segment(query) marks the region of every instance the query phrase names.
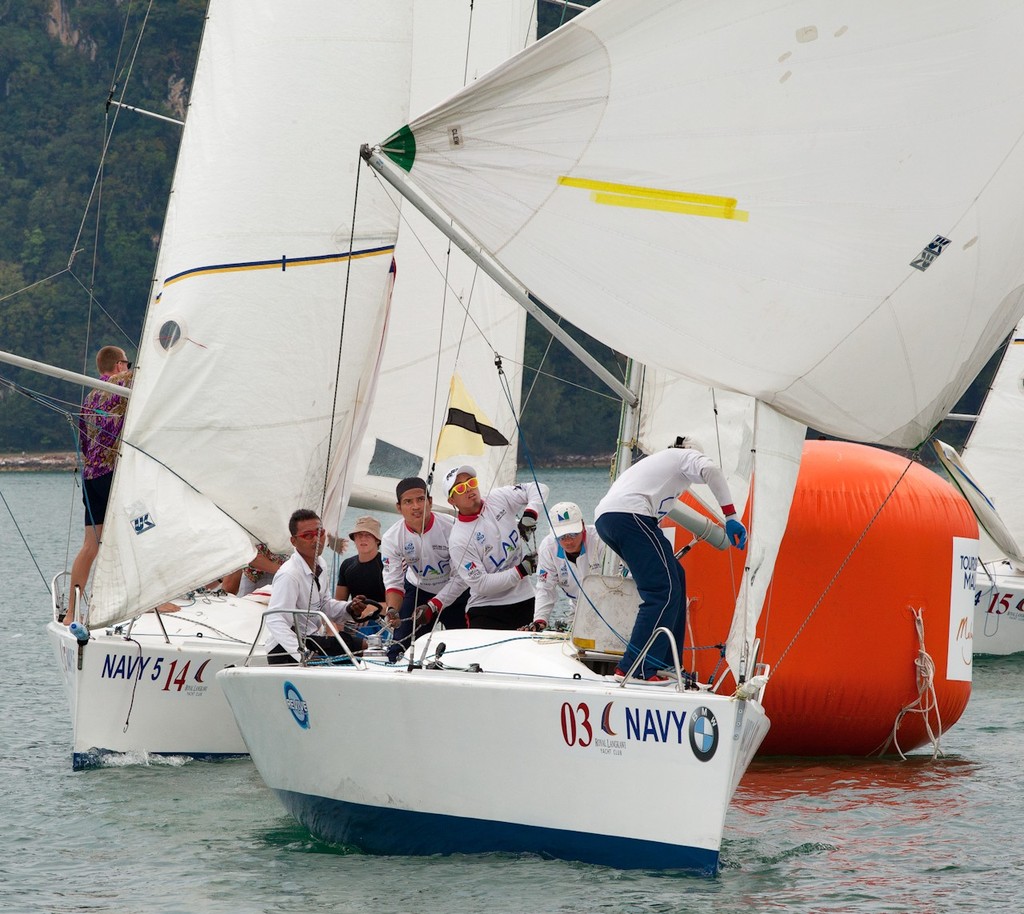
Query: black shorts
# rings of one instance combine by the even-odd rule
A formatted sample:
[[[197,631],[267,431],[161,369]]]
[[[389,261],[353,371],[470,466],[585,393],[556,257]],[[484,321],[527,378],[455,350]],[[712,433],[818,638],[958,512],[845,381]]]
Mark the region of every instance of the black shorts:
[[[85,506],[85,526],[94,526],[103,524],[109,498],[113,473],[107,473],[95,478],[83,480],[83,502]]]

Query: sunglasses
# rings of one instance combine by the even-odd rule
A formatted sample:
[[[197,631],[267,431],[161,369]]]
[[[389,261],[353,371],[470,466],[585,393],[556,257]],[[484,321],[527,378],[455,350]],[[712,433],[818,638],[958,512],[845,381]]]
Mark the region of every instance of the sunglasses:
[[[125,359],[120,359],[114,364],[125,364],[129,370],[132,366],[132,361]]]
[[[316,530],[308,531],[294,534],[297,537],[309,541],[320,538],[326,535],[326,530],[321,527]]]
[[[451,488],[449,495],[462,495],[470,490],[474,490],[478,488],[478,480],[475,476],[471,478],[456,484]]]
[[[574,539],[577,537],[581,536],[583,531],[576,533],[569,533],[558,536],[557,539],[560,541],[566,541]]]

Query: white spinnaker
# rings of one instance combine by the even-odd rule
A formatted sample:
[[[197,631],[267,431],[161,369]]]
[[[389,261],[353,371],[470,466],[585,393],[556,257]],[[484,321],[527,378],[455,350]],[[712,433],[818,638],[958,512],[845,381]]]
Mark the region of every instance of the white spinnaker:
[[[370,123],[380,130],[408,115],[412,0],[373,4],[344,0],[314,0],[284,5],[273,0],[215,0],[211,4],[157,263],[155,287],[140,345],[138,367],[96,569],[89,621],[98,625],[124,619],[246,562],[257,540],[282,550],[287,544],[287,518],[296,507],[329,507],[323,518],[330,528],[339,525],[351,473],[345,455],[361,429],[382,344],[397,226],[396,210],[373,181],[361,181],[355,237],[351,238],[359,140]]]
[[[962,454],[963,460],[997,511],[1016,544],[1024,542],[1024,489],[1020,481],[1022,460],[1024,456],[1024,325],[1018,325],[1011,337],[1002,360]],[[1000,549],[983,537],[982,558],[989,562],[1006,556],[1020,565],[1020,547]]]
[[[948,410],[1024,311],[1024,57],[1019,52],[1024,3],[987,0],[971,5],[949,2],[859,3],[651,0],[643,5],[606,0],[410,124],[416,146],[411,179],[532,291],[572,323],[633,358],[756,397],[797,420],[841,437],[894,445],[916,445]]]
[[[369,508],[394,510],[396,482],[406,476],[428,476],[438,434],[445,419],[450,378],[456,371],[482,412],[511,442],[511,448],[487,447],[483,454],[451,455],[437,465],[434,479],[442,479],[449,468],[470,462],[485,488],[511,483],[516,475],[516,417],[519,413],[526,317],[523,311],[455,247],[448,258],[448,242],[412,207],[404,206],[396,254],[398,269],[377,400],[359,457],[359,473],[352,490],[352,501]],[[491,0],[473,5],[452,0],[419,0],[414,4],[411,109],[417,111],[453,93],[520,50],[536,33],[534,0]],[[501,355],[506,382],[499,381],[493,352]],[[435,492],[440,506],[446,501]]]

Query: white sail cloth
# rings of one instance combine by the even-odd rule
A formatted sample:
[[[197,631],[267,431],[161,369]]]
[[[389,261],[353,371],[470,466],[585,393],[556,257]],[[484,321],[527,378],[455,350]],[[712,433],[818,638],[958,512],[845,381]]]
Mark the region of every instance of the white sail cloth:
[[[678,371],[701,383],[748,393],[797,420],[842,437],[898,445],[916,445],[947,411],[1022,312],[1024,179],[1024,61],[1017,48],[1024,26],[1024,4],[989,0],[970,6],[955,3],[769,4],[755,0],[713,5],[685,0],[650,0],[644,7],[607,0],[413,122],[384,149],[411,171],[414,182],[534,293],[578,327],[640,361]]]
[[[1024,60],[1016,47],[1024,28],[1024,3],[984,0],[979,5],[869,2],[853,6],[818,2],[706,4],[692,0],[651,0],[643,5],[606,0],[389,137],[381,148],[437,206],[529,290],[575,325],[634,359],[710,388],[727,389],[773,407],[759,413],[753,437],[756,525],[729,651],[733,671],[748,649],[788,516],[805,425],[846,438],[892,445],[917,445],[950,408],[1024,310]],[[741,436],[749,429],[749,405],[739,401]]]
[[[519,411],[526,313],[472,264],[462,252],[450,246],[413,207],[404,206],[396,253],[398,274],[378,386],[377,402],[358,459],[358,474],[352,489],[352,502],[368,508],[394,510],[396,482],[406,476],[428,476],[436,440],[446,415],[450,379],[455,372],[490,423],[514,443],[511,448],[486,448],[483,453],[451,455],[437,465],[434,478],[442,480],[447,469],[468,463],[475,467],[484,489],[513,482],[516,472],[515,427]],[[413,8],[413,55],[410,106],[417,111],[459,89],[521,49],[535,32],[535,0],[494,0],[476,5],[445,0],[417,0]],[[501,384],[495,366],[495,352],[501,355],[506,385]],[[435,491],[440,506],[445,500]]]
[[[157,263],[154,290],[140,345],[136,377],[95,574],[89,621],[95,626],[124,619],[250,560],[257,540],[280,550],[287,542],[287,518],[296,507],[320,509],[328,526],[339,525],[352,470],[346,455],[362,433],[382,345],[398,220],[394,206],[372,180],[359,187],[355,236],[352,231],[359,139],[369,127],[382,132],[408,115],[412,0],[373,4],[344,0],[307,0],[283,12],[275,0],[214,0],[210,7]],[[387,71],[386,81],[373,76],[374,67]]]

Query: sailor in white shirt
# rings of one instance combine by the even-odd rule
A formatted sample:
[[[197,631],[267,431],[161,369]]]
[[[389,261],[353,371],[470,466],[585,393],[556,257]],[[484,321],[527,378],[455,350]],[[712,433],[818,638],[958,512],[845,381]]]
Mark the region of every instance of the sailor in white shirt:
[[[627,468],[613,484],[595,511],[595,525],[605,543],[623,559],[636,583],[641,601],[634,627],[616,675],[624,675],[657,627],[665,627],[673,632],[678,648],[681,652],[685,630],[686,592],[684,572],[658,522],[692,484],[706,483],[718,501],[726,518],[726,533],[735,548],[744,549],[747,533],[738,519],[724,473],[694,445],[693,439],[677,438],[676,444],[664,451],[647,457]],[[658,671],[672,666],[671,646],[661,637],[653,645],[634,675],[644,681],[656,681]]]
[[[454,574],[468,584],[470,593],[467,614],[470,628],[513,630],[529,624],[534,618],[534,589],[529,577],[536,569],[536,552],[527,551],[548,488],[536,483],[499,487],[488,493],[486,500],[481,497],[475,470],[470,466],[460,466],[449,471],[444,478],[449,502],[458,512],[449,543]],[[522,509],[522,519],[516,519]]]
[[[327,535],[316,512],[299,508],[289,519],[289,531],[295,552],[280,568],[275,575],[268,610],[282,610],[267,616],[267,623],[271,636],[268,643],[268,662],[272,664],[299,662],[303,649],[328,656],[339,656],[346,653],[332,632],[323,632],[320,616],[294,615],[294,610],[314,612],[319,611],[338,626],[339,635],[353,652],[365,650],[366,640],[343,629],[345,624],[356,622],[366,615],[367,603],[360,595],[349,601],[334,600],[326,567],[319,560]]]
[[[584,524],[581,509],[575,503],[563,502],[553,506],[549,515],[552,531],[542,542],[538,551],[538,565],[534,619],[528,629],[542,632],[550,623],[550,615],[560,590],[568,597],[571,605],[567,621],[571,625],[580,591],[580,584],[589,575],[600,575],[605,547],[594,526]]]
[[[433,513],[426,483],[419,476],[400,480],[396,488],[396,507],[403,518],[385,532],[381,545],[386,606],[398,614],[399,622],[389,649],[389,658],[393,662],[438,614],[445,629],[466,628],[466,606],[469,595],[467,583],[451,574],[449,540],[454,521],[450,516]],[[413,611],[416,615],[416,631],[413,635]]]

